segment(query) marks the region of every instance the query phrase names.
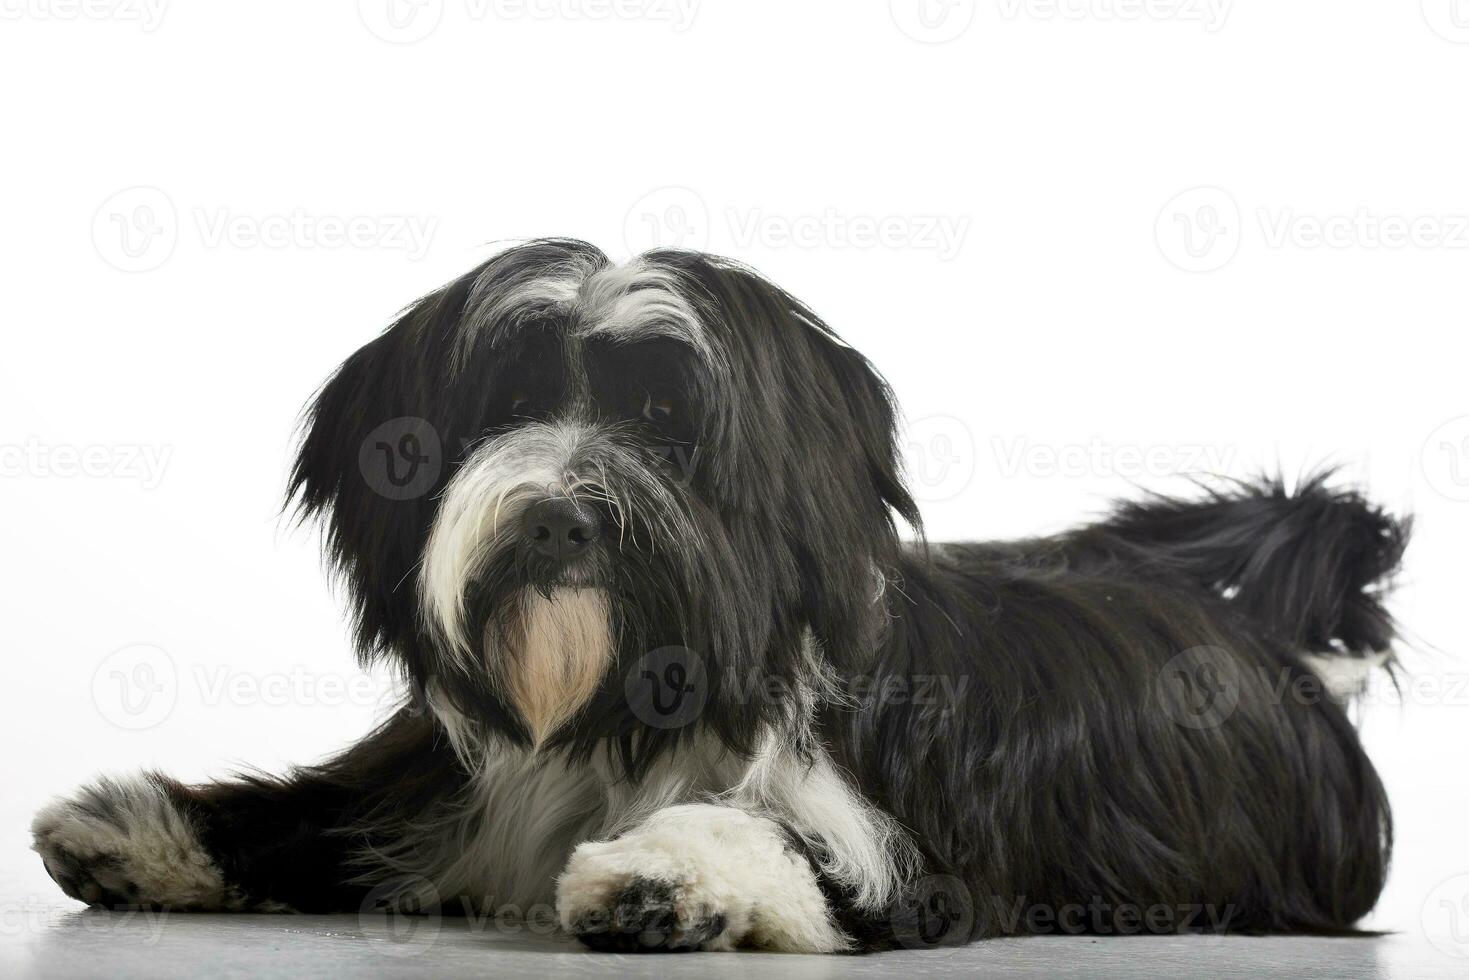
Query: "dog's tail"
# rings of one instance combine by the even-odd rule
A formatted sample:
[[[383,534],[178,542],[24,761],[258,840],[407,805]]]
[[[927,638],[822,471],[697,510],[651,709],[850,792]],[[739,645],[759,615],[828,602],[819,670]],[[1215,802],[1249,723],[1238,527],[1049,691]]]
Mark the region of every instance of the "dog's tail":
[[[1207,491],[1201,500],[1156,496],[1121,506],[1111,519],[1078,535],[1094,548],[1110,538],[1114,558],[1123,553],[1165,575],[1184,578],[1217,592],[1294,652],[1386,661],[1397,630],[1383,603],[1408,542],[1411,520],[1395,518],[1353,490],[1331,487],[1332,470],[1325,470],[1304,477],[1292,492],[1278,476]]]

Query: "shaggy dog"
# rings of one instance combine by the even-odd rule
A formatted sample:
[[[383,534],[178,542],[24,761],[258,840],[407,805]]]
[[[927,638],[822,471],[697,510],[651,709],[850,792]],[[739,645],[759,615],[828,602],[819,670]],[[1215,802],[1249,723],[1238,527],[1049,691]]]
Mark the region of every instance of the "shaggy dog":
[[[595,949],[853,951],[1042,932],[1348,932],[1380,894],[1390,849],[1389,807],[1340,699],[1349,684],[1386,659],[1394,630],[1380,597],[1405,548],[1407,526],[1318,476],[1290,490],[1275,480],[1121,506],[1108,520],[1057,537],[1005,543],[927,544],[900,469],[891,392],[873,368],[796,298],[737,263],[695,252],[655,251],[620,266],[578,240],[541,240],[508,250],[417,302],[339,367],[308,410],[290,488],[303,516],[322,519],[329,554],[350,594],[361,656],[397,665],[413,692],[400,711],[339,758],[280,777],[249,776],[193,787],[157,774],[101,780],[46,808],[34,821],[35,847],[65,893],[89,903],[207,910],[552,909],[561,927]]]

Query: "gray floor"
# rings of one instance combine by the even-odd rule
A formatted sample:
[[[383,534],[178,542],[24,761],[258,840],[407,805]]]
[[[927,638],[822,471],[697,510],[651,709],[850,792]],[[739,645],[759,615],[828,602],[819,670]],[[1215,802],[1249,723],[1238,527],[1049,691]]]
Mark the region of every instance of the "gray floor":
[[[1161,937],[1111,938],[1043,938],[989,942],[958,950],[889,953],[862,957],[790,956],[752,953],[657,956],[612,956],[590,953],[563,939],[507,931],[491,922],[346,916],[167,915],[105,912],[60,906],[13,909],[0,926],[0,974],[9,977],[222,977],[249,976],[357,977],[518,976],[606,977],[610,974],[708,980],[721,977],[800,978],[899,976],[943,977],[1241,977],[1281,976],[1323,978],[1463,978],[1469,975],[1469,950],[1404,935],[1365,939]]]

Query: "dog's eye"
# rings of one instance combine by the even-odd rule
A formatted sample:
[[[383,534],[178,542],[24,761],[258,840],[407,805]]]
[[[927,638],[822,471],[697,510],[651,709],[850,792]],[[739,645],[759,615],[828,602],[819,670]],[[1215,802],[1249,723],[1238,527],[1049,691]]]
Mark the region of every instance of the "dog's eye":
[[[532,400],[530,394],[523,389],[513,389],[510,394],[510,409],[513,414],[525,414],[532,406]]]
[[[675,402],[673,398],[664,396],[657,396],[649,393],[644,396],[641,414],[645,420],[658,424],[668,423],[673,417],[675,412]]]

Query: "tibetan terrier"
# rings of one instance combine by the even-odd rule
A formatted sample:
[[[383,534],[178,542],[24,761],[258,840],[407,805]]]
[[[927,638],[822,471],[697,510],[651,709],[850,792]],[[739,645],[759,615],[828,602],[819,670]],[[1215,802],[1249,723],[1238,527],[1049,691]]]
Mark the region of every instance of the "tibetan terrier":
[[[585,242],[545,239],[510,249],[420,300],[340,366],[308,407],[290,489],[303,517],[320,518],[330,559],[350,595],[361,656],[398,667],[410,693],[386,723],[336,759],[288,773],[188,786],[160,774],[101,779],[41,811],[32,829],[47,870],[67,894],[94,905],[209,910],[333,912],[377,909],[537,914],[594,949],[852,951],[958,943],[1002,934],[1221,931],[1347,933],[1382,890],[1392,834],[1384,791],[1349,718],[1346,691],[1387,658],[1394,631],[1381,597],[1402,556],[1408,527],[1319,475],[1290,488],[1274,479],[1121,505],[1107,520],[1054,537],[999,543],[927,543],[901,470],[892,393],[871,365],[797,299],[741,264],[692,251],[656,251],[619,266]]]

